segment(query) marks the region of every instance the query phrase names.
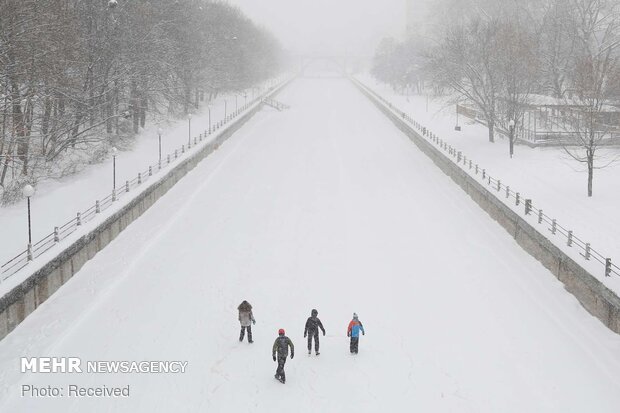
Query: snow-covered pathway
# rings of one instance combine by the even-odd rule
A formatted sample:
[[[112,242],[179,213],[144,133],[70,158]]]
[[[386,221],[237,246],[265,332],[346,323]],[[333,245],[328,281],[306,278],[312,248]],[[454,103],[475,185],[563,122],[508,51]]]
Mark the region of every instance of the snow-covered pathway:
[[[49,179],[38,183],[36,193],[32,200],[32,237],[34,243],[53,232],[55,226],[61,226],[73,218],[78,211],[84,211],[94,204],[97,199],[101,199],[112,191],[112,159],[111,154],[105,161],[86,166],[83,170],[60,179]],[[179,119],[166,122],[162,120],[151,123],[136,136],[130,146],[121,150],[117,156],[116,169],[117,185],[121,185],[127,180],[134,179],[138,173],[147,170],[149,165],[156,164],[158,157],[158,127],[162,127],[162,154],[164,158],[187,143],[190,129],[187,119]],[[27,247],[28,235],[26,199],[13,205],[0,207],[0,266],[17,255]],[[264,92],[266,86],[274,82],[272,80],[257,88],[246,98],[240,95],[222,95],[211,102],[211,124],[221,121],[235,109],[252,100],[254,96]],[[192,138],[209,129],[209,111],[206,105],[193,115],[191,126]],[[16,276],[25,278],[28,269]]]
[[[214,154],[196,168],[0,343],[0,411],[241,412],[347,412],[408,411],[441,412],[616,412],[620,403],[620,339],[587,313],[540,264],[523,252],[514,241],[384,118],[352,85],[343,80],[298,80],[277,97],[292,107],[284,113],[265,108]],[[73,356],[88,360],[188,360],[186,374],[19,374],[19,358],[23,356]],[[66,387],[71,384],[83,386],[131,386],[130,398],[21,398],[22,385]],[[270,348],[281,326],[296,345],[296,358],[287,362],[287,385],[276,382]],[[312,308],[317,308],[326,330],[319,357],[306,355],[303,325]],[[244,298],[255,305],[254,344],[239,343],[236,307]],[[346,327],[354,310],[366,327],[358,356],[349,355]]]

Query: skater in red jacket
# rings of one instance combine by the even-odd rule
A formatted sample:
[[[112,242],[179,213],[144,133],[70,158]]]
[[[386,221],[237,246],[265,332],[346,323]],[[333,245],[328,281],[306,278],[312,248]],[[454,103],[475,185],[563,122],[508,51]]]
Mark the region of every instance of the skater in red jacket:
[[[284,367],[289,351],[290,346],[290,356],[292,360],[294,357],[294,346],[292,342],[289,338],[285,336],[285,329],[279,329],[279,335],[276,339],[273,345],[272,350],[272,356],[273,360],[278,362],[278,366],[276,371],[275,378],[279,380],[281,383],[285,383],[286,378],[285,377]]]

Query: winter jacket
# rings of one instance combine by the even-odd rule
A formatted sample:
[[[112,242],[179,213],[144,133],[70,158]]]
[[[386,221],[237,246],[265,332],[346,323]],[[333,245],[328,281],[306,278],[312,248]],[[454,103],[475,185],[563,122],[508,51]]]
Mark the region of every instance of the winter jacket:
[[[288,356],[288,348],[290,347],[292,358],[294,355],[294,346],[292,342],[288,337],[284,336],[279,336],[274,342],[272,350],[272,355],[274,358],[277,352],[279,358],[284,358]]]
[[[359,337],[360,329],[363,335],[364,334],[365,334],[363,326],[361,322],[357,319],[353,319],[349,324],[347,334],[347,336],[354,337]]]
[[[255,322],[252,311],[244,311],[240,310],[239,313],[239,320],[241,324],[242,327],[247,327],[251,325],[251,323]]]
[[[312,316],[307,319],[306,325],[305,323],[304,337],[308,334],[312,336],[313,335],[317,332],[319,327],[323,333],[324,334],[325,334],[325,330],[319,318],[315,316]]]

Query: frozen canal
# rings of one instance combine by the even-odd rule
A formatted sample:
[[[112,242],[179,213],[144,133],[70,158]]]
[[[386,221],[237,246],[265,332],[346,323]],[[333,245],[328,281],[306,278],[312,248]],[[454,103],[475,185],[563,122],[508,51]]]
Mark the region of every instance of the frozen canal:
[[[274,412],[363,412],[392,411],[447,412],[617,412],[620,405],[620,338],[589,315],[552,275],[526,253],[389,122],[347,80],[297,80],[277,97],[292,108],[281,113],[267,107],[185,178],[0,343],[0,412]],[[20,374],[19,359],[25,356],[74,356],[84,360],[176,360],[189,362],[185,374]],[[286,363],[287,384],[275,382],[271,348],[279,328],[285,328],[296,347],[296,357]],[[308,356],[302,330],[312,307],[317,309],[328,334],[321,338],[321,356]],[[255,308],[254,344],[238,343],[237,305],[246,298]],[[67,387],[131,386],[129,398],[67,397]],[[366,330],[357,356],[349,355],[346,328],[353,312],[357,312]],[[51,399],[22,394],[22,385],[60,388],[65,396]]]

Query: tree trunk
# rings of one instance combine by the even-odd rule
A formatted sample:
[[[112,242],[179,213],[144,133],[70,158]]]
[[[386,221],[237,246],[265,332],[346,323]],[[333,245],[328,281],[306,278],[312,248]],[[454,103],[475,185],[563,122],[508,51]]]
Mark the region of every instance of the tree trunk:
[[[22,111],[21,100],[21,96],[17,82],[15,79],[11,79],[12,87],[11,93],[12,111],[12,118],[13,128],[15,131],[17,139],[17,156],[21,159],[23,167],[23,173],[27,173],[27,156],[26,137],[26,131],[24,115]]]
[[[66,109],[65,102],[65,98],[61,95],[59,93],[58,100],[58,113],[60,117],[63,117],[65,115]]]
[[[7,121],[9,120],[8,112],[9,106],[9,93],[8,82],[5,82],[5,86],[4,91],[5,96],[2,116],[3,120],[2,121],[2,125],[0,139],[1,137],[3,146],[6,138],[7,125]],[[0,154],[4,153],[0,150]]]
[[[4,158],[4,163],[2,167],[2,171],[0,175],[0,186],[4,186],[4,183],[8,169],[9,159],[8,157],[6,158]]]
[[[137,109],[134,113],[133,118],[133,132],[137,134],[139,131],[140,123],[140,119],[139,112]]]
[[[114,119],[115,135],[119,135],[120,131],[119,130],[119,111],[120,99],[119,95],[120,95],[118,83],[117,79],[116,81],[115,79],[114,96],[113,98],[114,104],[113,114],[115,115]]]
[[[49,125],[52,112],[52,100],[49,95],[45,97],[44,104],[44,109],[43,118],[41,124],[41,131],[43,147],[42,150],[43,157],[46,153],[46,147],[47,139],[49,131]]]
[[[85,109],[84,111],[83,105],[79,104],[77,108],[76,114],[74,119],[74,123],[71,129],[71,136],[70,141],[72,149],[73,148],[75,148],[79,131],[80,125],[85,114]]]
[[[0,175],[0,186],[4,186],[4,184],[9,165],[9,159],[8,155],[11,154],[12,156],[12,150],[13,142],[10,142],[7,146],[6,155],[8,156],[4,158],[4,163],[2,167],[2,171]]]
[[[489,142],[494,143],[494,120],[490,119],[487,122],[488,126],[488,130]]]
[[[139,102],[137,86],[134,80],[131,85],[130,96],[130,105],[133,123],[133,129],[134,133],[138,133],[140,124],[139,109]]]
[[[144,128],[146,123],[146,114],[148,103],[146,96],[146,93],[142,92],[140,102],[140,125],[143,129]]]
[[[95,111],[94,82],[94,78],[93,80],[94,75],[92,72],[89,78],[88,86],[89,92],[89,106],[88,110],[90,126],[92,127],[94,125],[95,121]]]
[[[592,197],[593,189],[593,177],[594,163],[594,159],[593,155],[588,155],[588,197]]]
[[[190,110],[191,98],[191,91],[190,87],[186,85],[184,93],[184,113],[187,114],[188,114]]]
[[[110,89],[106,90],[104,97],[105,101],[105,106],[106,128],[106,133],[110,135],[113,133],[113,91],[110,87]]]

